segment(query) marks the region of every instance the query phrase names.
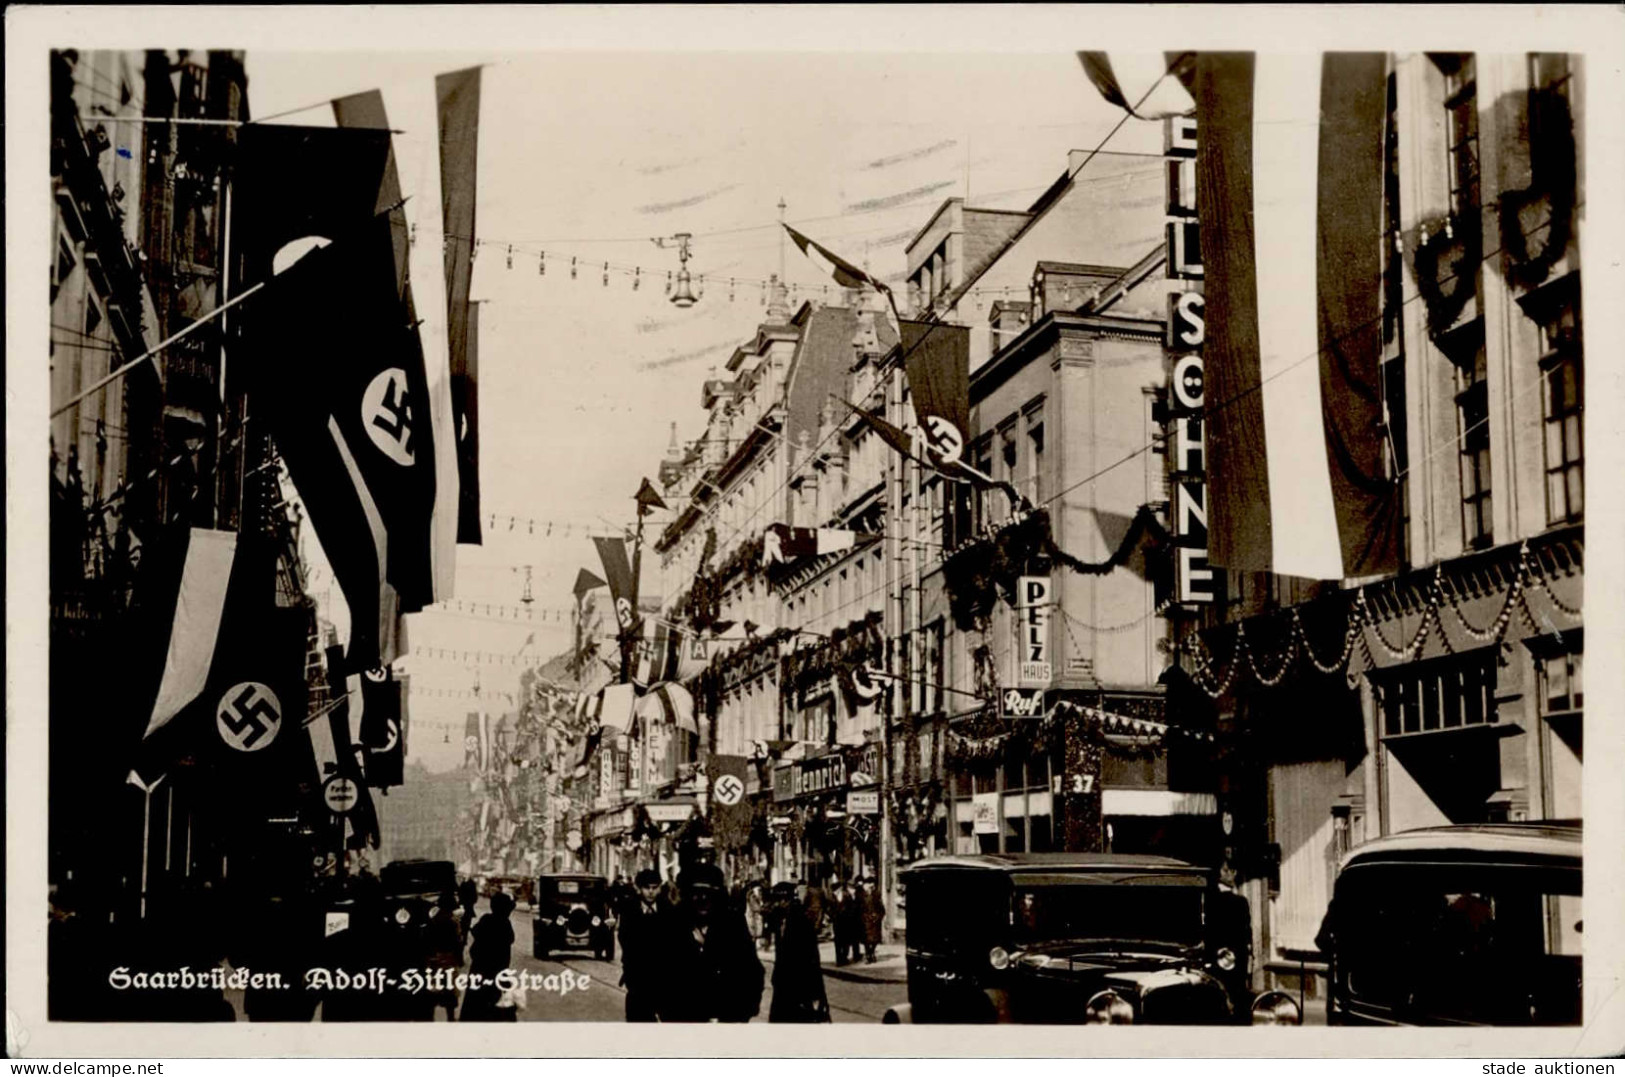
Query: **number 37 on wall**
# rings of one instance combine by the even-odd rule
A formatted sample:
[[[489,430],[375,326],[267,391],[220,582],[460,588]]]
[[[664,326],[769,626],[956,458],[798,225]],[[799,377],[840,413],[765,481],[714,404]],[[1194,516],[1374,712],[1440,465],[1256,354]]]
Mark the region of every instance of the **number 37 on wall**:
[[[1089,794],[1093,792],[1095,781],[1095,774],[1072,774],[1070,778],[1070,787],[1069,792],[1073,794]],[[1063,776],[1057,774],[1054,779],[1054,793],[1060,793],[1062,789]]]

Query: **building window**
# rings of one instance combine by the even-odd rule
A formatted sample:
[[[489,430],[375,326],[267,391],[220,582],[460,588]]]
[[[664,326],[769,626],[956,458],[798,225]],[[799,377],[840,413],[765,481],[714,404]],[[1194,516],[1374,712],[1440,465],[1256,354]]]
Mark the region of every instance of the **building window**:
[[[1472,329],[1473,346],[1462,357],[1452,356],[1456,361],[1454,373],[1458,419],[1459,463],[1464,547],[1471,549],[1485,548],[1493,543],[1489,414],[1487,395],[1487,362],[1482,336],[1482,322],[1474,322]]]
[[[1567,86],[1572,74],[1569,56],[1565,53],[1530,53],[1528,57],[1530,85],[1535,90],[1555,89],[1567,94]]]
[[[1489,652],[1410,666],[1374,680],[1383,722],[1383,734],[1388,737],[1491,724],[1497,722],[1495,649],[1490,647]]]
[[[1572,297],[1540,324],[1543,353],[1541,359],[1545,456],[1547,520],[1552,525],[1576,522],[1583,518],[1583,379],[1578,316]]]
[[[1566,716],[1579,717],[1583,710],[1583,652],[1570,652],[1546,659],[1542,664],[1541,715],[1546,718]]]
[[[1019,489],[1035,506],[1043,506],[1047,492],[1044,485],[1044,469],[1045,431],[1042,408],[1037,408],[1028,412],[1026,423],[1028,448],[1026,476]]]
[[[1479,189],[1478,134],[1475,56],[1469,53],[1435,58],[1445,76],[1445,100],[1449,192],[1451,213],[1457,216],[1470,216],[1480,204]]]

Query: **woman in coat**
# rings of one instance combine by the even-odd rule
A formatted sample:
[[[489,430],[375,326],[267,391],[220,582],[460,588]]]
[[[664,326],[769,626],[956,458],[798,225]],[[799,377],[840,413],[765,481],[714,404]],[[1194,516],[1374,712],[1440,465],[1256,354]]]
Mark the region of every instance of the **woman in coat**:
[[[878,888],[873,879],[864,879],[859,899],[859,907],[862,921],[865,956],[865,963],[874,963],[876,959],[876,950],[882,940],[885,920],[884,904]]]

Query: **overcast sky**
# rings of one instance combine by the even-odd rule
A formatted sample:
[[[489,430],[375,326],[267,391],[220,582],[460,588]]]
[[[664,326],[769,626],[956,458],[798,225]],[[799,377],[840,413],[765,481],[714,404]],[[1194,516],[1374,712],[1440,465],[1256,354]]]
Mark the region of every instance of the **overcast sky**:
[[[411,618],[413,754],[435,770],[461,762],[461,721],[472,700],[435,698],[421,690],[467,691],[478,668],[484,692],[514,690],[520,666],[434,658],[431,649],[514,654],[534,630],[536,655],[546,657],[569,647],[569,589],[579,566],[599,568],[587,533],[627,523],[639,479],[655,473],[675,422],[681,439],[702,433],[699,384],[761,321],[762,282],[780,269],[779,199],[790,222],[845,256],[889,277],[904,273],[903,247],[944,198],[970,193],[971,204],[1023,209],[1064,171],[1068,149],[1094,147],[1120,116],[1099,100],[1072,52],[1023,56],[727,53],[319,54],[247,52],[251,114],[264,117],[372,88],[432,86],[433,75],[480,62],[483,72],[477,224],[482,241],[471,293],[482,306],[479,369],[482,495],[485,513],[500,516],[483,548],[459,548],[458,598],[518,607],[528,564],[539,624],[508,623],[437,611]],[[706,276],[704,299],[684,312],[664,295],[665,274],[679,266],[674,252],[651,241],[678,232],[694,233],[692,271]],[[787,280],[812,299],[827,282],[791,247],[784,255]],[[1112,149],[1159,150],[1161,133],[1155,124],[1132,124],[1112,140]],[[321,106],[277,121],[329,125],[331,111]],[[328,576],[317,573],[318,599],[339,599]],[[407,129],[397,141],[417,144],[423,132]],[[409,211],[438,210],[420,198]]]

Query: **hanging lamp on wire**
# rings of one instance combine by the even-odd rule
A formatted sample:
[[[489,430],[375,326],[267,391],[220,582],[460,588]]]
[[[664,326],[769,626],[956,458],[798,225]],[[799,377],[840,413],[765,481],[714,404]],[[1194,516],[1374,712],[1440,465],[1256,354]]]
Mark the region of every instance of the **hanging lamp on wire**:
[[[681,309],[692,307],[703,294],[703,277],[699,293],[695,293],[691,275],[686,266],[691,254],[690,246],[692,233],[678,233],[670,237],[652,239],[656,246],[662,249],[668,248],[668,241],[676,245],[680,264],[669,301]]]

